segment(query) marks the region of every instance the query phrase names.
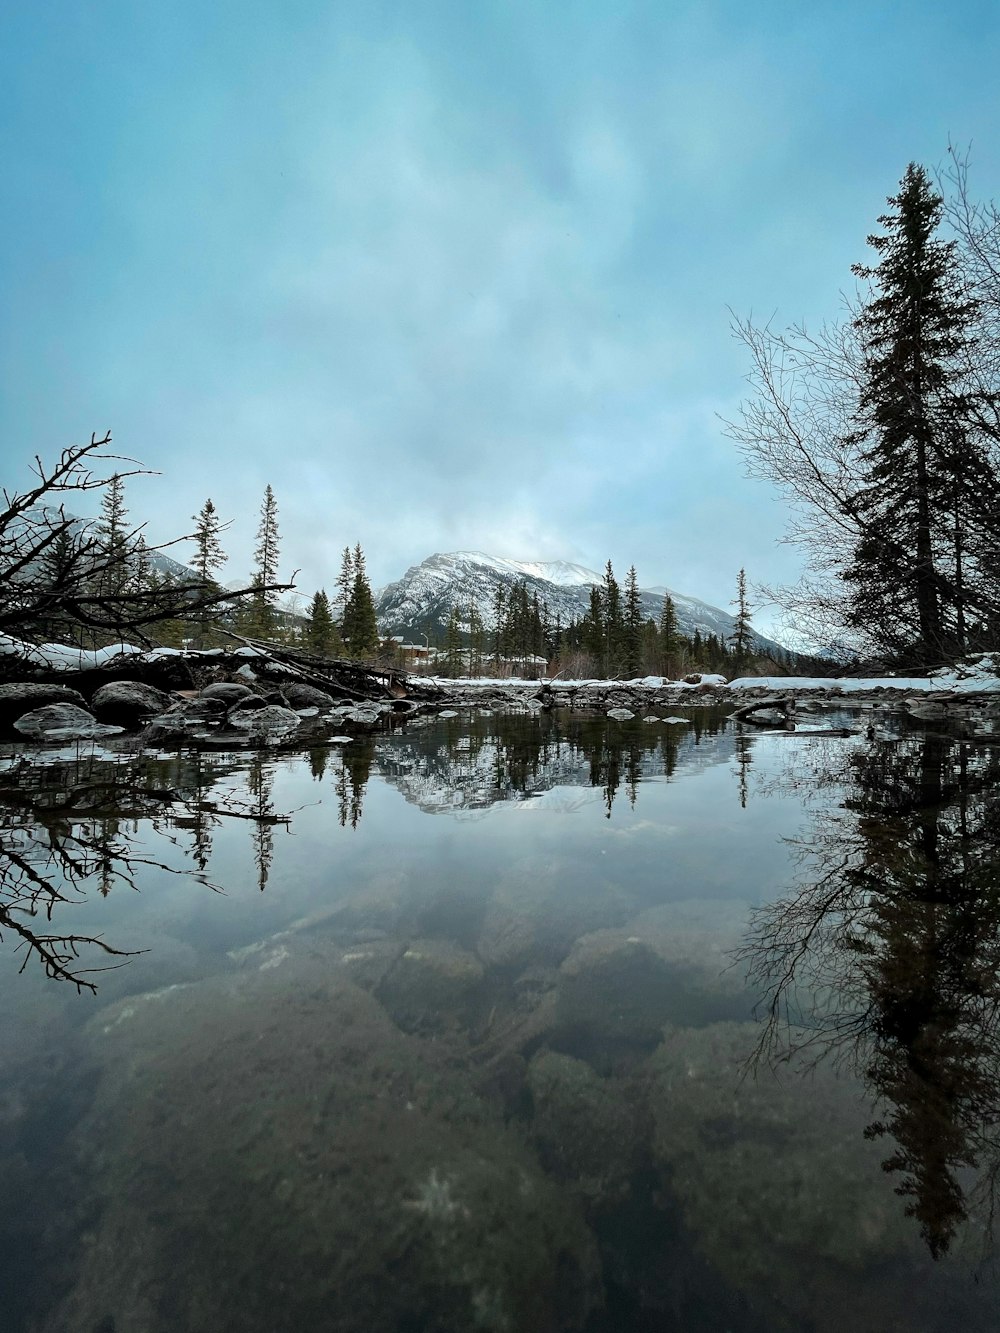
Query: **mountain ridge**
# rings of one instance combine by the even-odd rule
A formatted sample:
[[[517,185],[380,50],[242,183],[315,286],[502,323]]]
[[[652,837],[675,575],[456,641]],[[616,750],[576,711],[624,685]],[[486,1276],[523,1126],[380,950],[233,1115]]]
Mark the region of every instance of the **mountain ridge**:
[[[407,570],[402,578],[380,588],[374,596],[380,633],[419,642],[426,636],[442,634],[453,605],[458,611],[460,630],[469,631],[469,610],[474,603],[487,631],[495,627],[494,603],[498,584],[507,589],[523,579],[530,596],[537,594],[539,603],[547,606],[550,619],[559,619],[563,625],[581,618],[589,609],[591,588],[602,583],[603,575],[571,561],[520,561],[476,551],[434,553]],[[724,639],[733,633],[734,615],[700,599],[662,586],[639,590],[643,619],[659,620],[665,590],[669,592],[675,607],[679,632],[690,637],[697,629],[703,637],[713,633]],[[783,649],[781,645],[754,631],[754,642],[763,650]],[[546,577],[550,570],[558,578]]]

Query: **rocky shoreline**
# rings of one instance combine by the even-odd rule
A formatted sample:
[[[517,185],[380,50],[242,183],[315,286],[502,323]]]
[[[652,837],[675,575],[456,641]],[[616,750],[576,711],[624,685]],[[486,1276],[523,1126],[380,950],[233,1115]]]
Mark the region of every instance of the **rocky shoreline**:
[[[731,706],[738,725],[793,733],[819,730],[825,714],[848,711],[856,716],[849,730],[862,730],[865,714],[891,713],[947,726],[988,742],[1000,717],[1000,681],[979,663],[963,671],[940,672],[926,678],[819,679],[775,678],[727,680],[718,674],[693,674],[678,682],[654,676],[632,681],[454,680],[427,679],[345,662],[326,662],[247,644],[232,651],[124,653],[75,669],[48,669],[22,657],[23,679],[17,678],[16,664],[6,659],[8,681],[0,685],[0,735],[9,741],[56,743],[82,739],[121,740],[140,748],[190,746],[229,749],[265,746],[295,747],[347,740],[354,734],[397,725],[417,715],[439,715],[466,709],[534,713],[546,711],[603,714],[618,722],[669,722],[674,709]]]

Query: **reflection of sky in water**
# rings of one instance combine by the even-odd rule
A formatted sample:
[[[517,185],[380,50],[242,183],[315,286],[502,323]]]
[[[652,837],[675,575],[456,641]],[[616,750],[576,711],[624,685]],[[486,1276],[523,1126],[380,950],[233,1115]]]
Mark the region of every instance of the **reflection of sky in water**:
[[[787,878],[787,858],[780,839],[796,832],[802,821],[801,801],[793,790],[754,799],[754,785],[787,762],[789,740],[753,737],[748,805],[741,809],[731,733],[702,736],[698,747],[681,737],[673,775],[641,774],[630,804],[624,770],[609,815],[602,787],[546,784],[545,765],[533,779],[534,795],[466,808],[448,806],[448,763],[437,762],[433,782],[433,815],[416,805],[412,785],[397,786],[398,750],[412,748],[406,736],[380,737],[363,792],[363,813],[354,828],[339,824],[336,785],[342,774],[340,749],[330,750],[324,775],[315,779],[304,756],[265,757],[269,808],[291,820],[266,831],[272,854],[265,892],[260,893],[255,855],[261,834],[252,821],[222,817],[213,825],[207,875],[223,892],[149,868],[139,874],[140,894],[117,889],[108,897],[59,907],[60,928],[101,933],[118,943],[151,950],[103,980],[98,1003],[124,989],[146,989],[167,940],[180,941],[203,956],[234,948],[352,898],[390,892],[394,897],[467,904],[486,899],[505,881],[515,880],[529,896],[534,883],[542,895],[624,893],[636,911],[665,902],[696,899],[708,916],[714,900],[752,904],[771,897]],[[174,868],[190,867],[190,834],[182,828],[146,839],[147,850]],[[256,807],[229,754],[223,760],[226,775],[205,794],[219,804],[230,791],[240,812]],[[420,732],[420,747],[432,751],[441,727]],[[524,720],[494,718],[491,727],[519,729]],[[812,747],[843,745],[839,740],[809,741]],[[205,754],[201,763],[211,773],[214,757]]]
[[[245,1180],[277,1179],[278,1201],[302,1199],[335,1237],[345,1214],[359,1219],[347,1238],[377,1271],[398,1218],[418,1251],[423,1227],[457,1228],[489,1213],[492,1239],[534,1224],[502,1193],[513,1162],[538,1191],[559,1184],[550,1207],[583,1209],[588,1227],[606,1215],[636,1274],[636,1289],[667,1284],[686,1328],[851,1330],[993,1328],[992,1286],[975,1287],[954,1261],[933,1268],[881,1165],[888,1148],[864,1136],[872,1113],[849,1074],[828,1062],[807,1079],[794,1078],[795,1053],[781,1081],[743,1079],[757,1033],[742,964],[729,967],[753,907],[794,895],[795,861],[787,840],[843,816],[845,757],[863,751],[861,740],[675,731],[572,722],[568,738],[549,720],[498,717],[469,725],[462,717],[305,756],[201,756],[203,808],[137,825],[147,850],[177,869],[191,869],[197,835],[215,891],[190,877],[143,869],[137,893],[122,887],[57,908],[58,925],[146,952],[101,977],[97,999],[8,966],[0,979],[8,1022],[1,1049],[16,1099],[66,1106],[67,1127],[87,1108],[88,1084],[67,1101],[84,1052],[96,1063],[98,1117],[135,1141],[111,1154],[121,1181],[98,1225],[104,1238],[84,1268],[98,1274],[116,1226],[136,1240],[138,1270],[156,1273],[158,1216],[174,1234],[206,1182],[216,1213],[243,1212]],[[245,1206],[263,1229],[245,1245],[287,1245],[285,1263],[302,1253],[300,1222],[254,1213],[252,1190]],[[190,758],[164,758],[153,776],[191,796],[200,784]],[[93,1293],[78,1289],[90,1326],[121,1279],[111,1260]],[[649,1328],[627,1291],[599,1332]],[[106,1169],[97,1137],[77,1143],[99,1189]],[[215,1282],[216,1269],[187,1256],[187,1286]],[[911,1320],[909,1291],[918,1274],[925,1308]],[[366,1178],[365,1202],[346,1203],[356,1172]],[[50,1091],[35,1066],[38,1051],[55,1071]],[[296,1300],[318,1274],[302,1260]],[[578,1247],[572,1257],[580,1283],[588,1262]],[[768,1313],[752,1316],[741,1292]]]

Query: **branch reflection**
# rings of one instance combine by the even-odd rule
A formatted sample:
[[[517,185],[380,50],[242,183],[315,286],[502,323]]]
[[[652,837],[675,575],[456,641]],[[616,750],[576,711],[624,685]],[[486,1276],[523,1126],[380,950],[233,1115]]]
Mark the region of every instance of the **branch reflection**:
[[[797,843],[798,873],[795,891],[758,911],[742,955],[753,981],[768,996],[757,1057],[774,1063],[805,1052],[815,1059],[848,1059],[864,1079],[876,1106],[865,1136],[888,1143],[883,1169],[897,1178],[896,1189],[935,1258],[947,1252],[959,1225],[980,1208],[989,1232],[1000,1152],[1000,752],[938,734],[894,741],[872,740],[864,749],[847,752],[839,777],[847,791],[838,806],[814,812],[811,830]]]

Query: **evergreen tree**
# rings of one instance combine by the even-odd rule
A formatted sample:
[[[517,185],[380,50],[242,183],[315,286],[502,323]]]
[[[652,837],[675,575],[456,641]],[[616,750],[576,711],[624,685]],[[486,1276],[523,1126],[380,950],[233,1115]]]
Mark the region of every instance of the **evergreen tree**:
[[[350,558],[353,571],[353,580],[349,599],[345,608],[341,628],[341,635],[352,657],[357,658],[371,657],[378,651],[379,637],[373,596],[366,572],[364,555],[359,542]]]
[[[352,594],[354,585],[354,564],[352,552],[349,547],[345,547],[342,554],[341,569],[336,583],[335,613],[342,621]]]
[[[194,519],[196,526],[193,539],[197,550],[191,565],[198,574],[203,584],[216,587],[214,575],[226,562],[227,558],[222,548],[220,537],[222,526],[213,502],[209,497]],[[213,617],[213,608],[204,608],[197,616],[197,646],[204,647],[208,627]]]
[[[601,591],[598,585],[592,585],[590,591],[590,604],[581,626],[581,643],[584,650],[591,657],[595,673],[601,671],[604,657],[604,615]]]
[[[673,678],[678,670],[678,660],[681,648],[675,605],[668,591],[664,596],[659,625],[659,642],[661,658],[660,670],[665,677]]]
[[[314,594],[306,620],[306,642],[310,651],[324,657],[334,655],[338,642],[337,632],[329,600],[324,588]]]
[[[481,676],[483,669],[483,664],[486,648],[484,627],[477,603],[473,599],[469,609],[469,627],[470,647],[469,674],[473,677]]]
[[[191,564],[204,583],[214,582],[214,574],[227,562],[227,557],[222,548],[220,537],[223,528],[212,500],[208,498],[200,511],[194,518],[196,526],[193,539],[196,547],[196,554]]]
[[[611,677],[617,666],[617,660],[623,637],[623,620],[620,588],[614,576],[611,559],[606,564],[601,597],[603,616],[603,672],[605,677]]]
[[[277,582],[280,537],[278,529],[276,501],[270,484],[267,484],[263,498],[257,535],[257,545],[254,552],[256,567],[253,579],[253,585],[256,591],[253,601],[253,616],[257,632],[266,635],[273,632],[275,625],[275,593],[268,591],[268,585]]]
[[[97,585],[101,594],[114,598],[124,591],[130,577],[128,511],[125,506],[123,476],[115,473],[102,493],[100,516],[98,520],[99,548]]]
[[[923,168],[911,163],[890,203],[894,210],[878,218],[885,233],[868,237],[880,260],[874,267],[855,266],[854,273],[874,283],[875,293],[855,323],[866,352],[856,435],[861,447],[862,480],[857,506],[864,527],[844,576],[851,588],[850,623],[859,628],[881,625],[898,652],[927,665],[951,650],[964,648],[971,569],[964,536],[985,490],[993,495],[989,465],[968,424],[972,406],[962,384],[962,367],[969,354],[977,308],[962,292],[954,243],[935,238],[943,206]]]
[[[445,649],[445,674],[450,678],[460,678],[463,674],[464,660],[458,611],[457,607],[453,605],[450,610],[446,628]]]
[[[737,596],[731,603],[736,609],[733,628],[728,641],[732,648],[737,666],[741,667],[749,657],[752,647],[751,611],[748,605],[745,569],[741,567],[737,577]]]
[[[626,577],[623,620],[623,652],[625,673],[628,678],[635,678],[639,673],[641,665],[642,630],[642,618],[640,594],[635,566],[631,565]]]

